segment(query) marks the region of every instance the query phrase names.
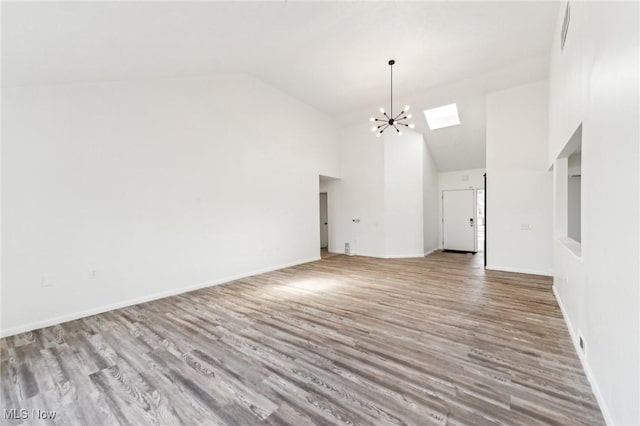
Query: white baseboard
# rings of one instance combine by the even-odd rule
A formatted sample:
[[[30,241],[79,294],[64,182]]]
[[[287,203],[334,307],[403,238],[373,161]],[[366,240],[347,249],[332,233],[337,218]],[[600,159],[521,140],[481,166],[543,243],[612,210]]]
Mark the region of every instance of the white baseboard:
[[[432,249],[424,253],[424,257],[425,257],[435,252],[436,251],[440,250],[439,248],[435,248],[433,249]]]
[[[579,342],[579,338],[573,328],[571,321],[559,295],[555,284],[552,288],[554,295],[561,311],[567,327],[573,344],[592,389],[607,425],[611,426],[615,425],[605,402],[593,373],[586,358],[582,353]]]
[[[412,254],[392,255],[387,255],[383,258],[389,259],[404,258],[411,258],[424,257],[424,254],[420,253],[416,253]]]
[[[552,271],[544,271],[525,269],[521,268],[507,267],[501,266],[487,265],[485,269],[506,272],[510,272],[528,274],[534,275],[549,276],[553,276]]]
[[[352,253],[351,255],[367,257],[370,257],[386,259],[409,258],[419,258],[424,257],[440,249],[439,248],[435,248],[425,253],[421,253],[403,254],[386,255],[382,256],[377,254],[357,253]]]
[[[265,268],[246,273],[226,277],[206,282],[188,286],[170,290],[145,296],[89,309],[44,320],[37,321],[22,325],[0,330],[0,338],[6,337],[30,331],[55,325],[102,313],[155,300],[164,298],[212,286],[223,284],[232,281],[280,269],[320,260],[319,256],[271,267]]]

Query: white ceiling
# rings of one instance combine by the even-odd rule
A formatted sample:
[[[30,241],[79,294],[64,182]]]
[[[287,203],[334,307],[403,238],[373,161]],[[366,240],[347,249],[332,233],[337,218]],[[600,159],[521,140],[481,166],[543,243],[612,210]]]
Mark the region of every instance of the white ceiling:
[[[380,106],[388,104],[389,80],[388,59],[394,58],[394,97],[400,106],[409,101],[429,107],[458,101],[463,126],[430,132],[422,124],[423,114],[414,107],[416,125],[424,133],[441,170],[484,166],[484,123],[480,130],[477,121],[484,122],[484,96],[488,86],[493,90],[509,87],[507,83],[545,78],[547,61],[558,9],[558,2],[366,2],[224,2],[141,2],[135,3],[113,2],[2,2],[2,85],[8,86],[169,77],[229,72],[249,73],[312,105],[347,125],[365,120]],[[458,148],[468,145],[468,152],[482,151],[482,155],[473,155],[473,161],[457,161],[448,157],[465,155]],[[504,68],[512,70],[502,84],[490,75],[499,75]],[[442,94],[441,87],[450,87],[451,91]]]

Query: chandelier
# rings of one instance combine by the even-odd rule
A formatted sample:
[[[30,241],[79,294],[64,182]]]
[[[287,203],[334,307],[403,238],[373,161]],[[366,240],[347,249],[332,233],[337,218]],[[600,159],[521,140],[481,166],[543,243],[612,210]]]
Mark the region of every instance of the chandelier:
[[[393,111],[393,65],[395,64],[395,60],[391,59],[388,63],[390,67],[391,77],[391,98],[389,115],[382,106],[379,111],[384,115],[384,118],[371,117],[370,121],[376,124],[370,129],[374,132],[377,132],[376,137],[381,136],[386,129],[393,127],[400,136],[402,132],[398,125],[414,129],[415,125],[413,123],[409,124],[404,121],[412,118],[412,114],[406,114],[410,107],[408,105],[404,107],[400,113],[394,116]]]

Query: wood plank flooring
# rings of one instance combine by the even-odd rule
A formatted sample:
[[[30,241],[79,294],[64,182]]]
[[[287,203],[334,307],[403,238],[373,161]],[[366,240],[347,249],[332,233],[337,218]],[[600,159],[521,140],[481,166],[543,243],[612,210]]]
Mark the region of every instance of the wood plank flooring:
[[[552,293],[550,278],[483,270],[481,256],[437,252],[425,258],[384,260],[340,255],[214,287],[114,311],[0,340],[2,424],[113,425],[184,425],[201,424],[250,425],[370,424],[387,425],[604,424]],[[28,420],[8,420],[3,409],[28,409]],[[33,410],[56,410],[56,419],[47,421],[33,419]]]
[[[331,257],[337,256],[341,254],[339,253],[329,252],[327,248],[321,248],[320,252],[321,258],[321,259],[325,259]]]

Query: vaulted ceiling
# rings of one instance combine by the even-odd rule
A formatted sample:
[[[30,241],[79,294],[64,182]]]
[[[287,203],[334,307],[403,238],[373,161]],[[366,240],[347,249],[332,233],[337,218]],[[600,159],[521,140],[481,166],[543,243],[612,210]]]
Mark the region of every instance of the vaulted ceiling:
[[[514,84],[545,78],[549,49],[558,11],[558,2],[537,2],[218,2],[80,2],[2,2],[2,86],[33,85],[172,77],[228,72],[249,73],[332,116],[343,125],[364,122],[379,106],[388,104],[389,84],[388,59],[394,58],[394,96],[399,105],[413,101],[417,128],[423,132],[441,171],[484,166],[484,97],[488,90],[498,90]],[[462,126],[431,132],[426,127],[420,109],[459,101]],[[472,159],[461,157],[466,152]]]

